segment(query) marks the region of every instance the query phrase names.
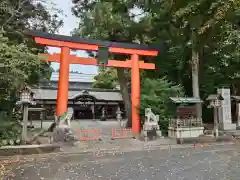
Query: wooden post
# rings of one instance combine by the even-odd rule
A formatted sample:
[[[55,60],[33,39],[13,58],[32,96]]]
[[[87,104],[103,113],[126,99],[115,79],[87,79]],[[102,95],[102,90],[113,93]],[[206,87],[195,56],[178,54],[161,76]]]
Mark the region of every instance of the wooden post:
[[[72,101],[73,107],[73,113],[72,120],[76,120],[75,115],[76,111],[75,110],[75,100]]]
[[[57,101],[56,116],[58,117],[66,112],[67,112],[68,102],[68,96],[69,72],[69,63],[68,59],[70,55],[70,49],[67,47],[62,47],[61,50],[60,68],[59,77],[58,88]]]
[[[214,129],[215,137],[218,137],[219,136],[219,132],[218,127],[219,126],[218,123],[218,107],[214,107]]]
[[[95,113],[96,113],[95,100],[94,100],[93,104],[94,102],[93,107],[93,119],[96,120],[96,116]]]
[[[239,129],[240,125],[240,104],[238,101],[236,104],[236,111],[237,121],[236,125],[237,123],[237,129]]]
[[[132,63],[131,80],[131,89],[132,107],[132,132],[135,134],[139,134],[141,130],[140,125],[140,116],[139,112],[140,100],[140,80],[139,63],[139,57],[137,54],[133,54],[131,58]]]
[[[43,115],[44,111],[41,110],[40,112],[40,116],[41,126],[41,130],[43,128],[43,124],[44,114]]]
[[[95,117],[95,101],[93,105],[91,105],[92,116],[92,120],[95,121],[96,120]]]
[[[22,139],[23,143],[26,143],[27,141],[27,133],[28,119],[28,104],[23,104],[23,119],[22,134]]]

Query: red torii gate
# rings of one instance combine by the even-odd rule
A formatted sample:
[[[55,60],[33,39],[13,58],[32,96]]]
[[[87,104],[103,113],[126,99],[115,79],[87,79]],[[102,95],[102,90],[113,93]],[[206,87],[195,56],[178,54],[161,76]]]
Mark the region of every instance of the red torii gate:
[[[99,47],[108,47],[110,53],[126,54],[131,55],[131,59],[126,61],[114,60],[108,60],[107,67],[112,67],[131,68],[131,90],[132,112],[132,129],[133,133],[137,134],[141,132],[140,123],[139,107],[140,103],[140,74],[139,69],[155,69],[155,64],[151,63],[146,63],[143,61],[139,61],[139,56],[157,56],[159,52],[159,47],[148,46],[146,45],[132,44],[112,42],[95,40],[84,39],[82,38],[51,34],[37,31],[30,31],[26,34],[33,36],[36,43],[43,45],[61,48],[61,53],[52,55],[48,54],[41,54],[41,56],[47,57],[48,61],[60,63],[60,67],[58,87],[57,102],[56,115],[59,116],[66,112],[67,112],[68,100],[68,90],[69,72],[69,68],[70,64],[98,65],[97,59],[93,58],[85,58],[77,57],[74,55],[70,55],[70,49],[87,50],[94,51],[98,51]]]

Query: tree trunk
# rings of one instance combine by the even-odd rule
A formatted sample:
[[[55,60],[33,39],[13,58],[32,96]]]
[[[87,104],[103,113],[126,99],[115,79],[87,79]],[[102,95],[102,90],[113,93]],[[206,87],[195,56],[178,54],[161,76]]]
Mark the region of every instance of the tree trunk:
[[[199,55],[197,51],[193,48],[192,51],[192,85],[193,93],[193,97],[198,98],[200,98],[199,87]],[[202,106],[199,102],[196,106],[197,108],[197,117],[200,118],[202,117]]]
[[[192,71],[192,83],[193,97],[198,98],[200,98],[199,85],[199,53],[196,48],[196,43],[197,45],[196,38],[196,33],[193,29],[192,34],[192,59],[191,63]],[[197,109],[197,117],[200,118],[202,117],[202,104],[199,103],[196,105]]]
[[[218,125],[219,127],[218,122],[218,107],[214,107],[214,129],[215,137],[218,137],[219,136],[219,132]]]
[[[125,110],[126,110],[127,122],[126,126],[129,127],[133,126],[132,125],[132,121],[131,104],[131,100],[130,95],[128,89],[128,85],[127,78],[125,76],[124,69],[122,68],[117,68],[117,73],[120,86],[120,88],[124,104]]]

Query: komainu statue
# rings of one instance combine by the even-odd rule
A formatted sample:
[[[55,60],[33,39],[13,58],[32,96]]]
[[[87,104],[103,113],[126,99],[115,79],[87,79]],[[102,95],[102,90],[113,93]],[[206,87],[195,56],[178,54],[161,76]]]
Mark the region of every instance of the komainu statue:
[[[143,133],[145,141],[150,140],[148,139],[156,140],[157,136],[161,137],[162,135],[161,131],[160,130],[159,123],[158,125],[159,121],[159,115],[155,115],[151,110],[151,108],[146,108],[145,111],[145,121],[143,127]]]

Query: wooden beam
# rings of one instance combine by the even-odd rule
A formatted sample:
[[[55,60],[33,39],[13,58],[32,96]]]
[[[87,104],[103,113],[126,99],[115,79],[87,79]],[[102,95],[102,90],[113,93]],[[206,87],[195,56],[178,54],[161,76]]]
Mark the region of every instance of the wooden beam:
[[[39,31],[31,30],[27,30],[25,31],[26,35],[29,35],[33,37],[37,37],[64,42],[71,42],[81,44],[85,44],[102,46],[107,47],[116,47],[124,49],[144,50],[147,51],[159,51],[161,50],[162,46],[158,44],[140,44],[132,43],[120,42],[116,42],[101,40],[97,40],[93,39],[85,38],[74,36],[68,36],[56,34],[53,34]]]
[[[93,58],[88,58],[78,57],[74,55],[70,55],[68,60],[70,64],[79,64],[88,65],[92,65],[103,66],[98,64],[97,63],[97,59]],[[108,60],[108,64],[105,66],[110,67],[115,67],[128,68],[132,68],[131,60],[122,61],[118,60]],[[48,61],[53,62],[60,62],[60,54],[56,53],[58,54],[39,54],[43,57],[46,57]],[[151,63],[145,63],[144,61],[140,61],[139,64],[139,68],[142,69],[155,69],[155,64]]]
[[[93,51],[97,51],[99,46],[100,45],[90,44],[78,43],[72,42],[68,42],[56,40],[39,37],[34,37],[36,43],[48,46],[57,47],[67,47],[71,49],[88,50]],[[143,56],[157,56],[159,52],[158,50],[144,50],[127,48],[113,47],[109,47],[109,51],[112,53],[127,54],[137,54]]]

